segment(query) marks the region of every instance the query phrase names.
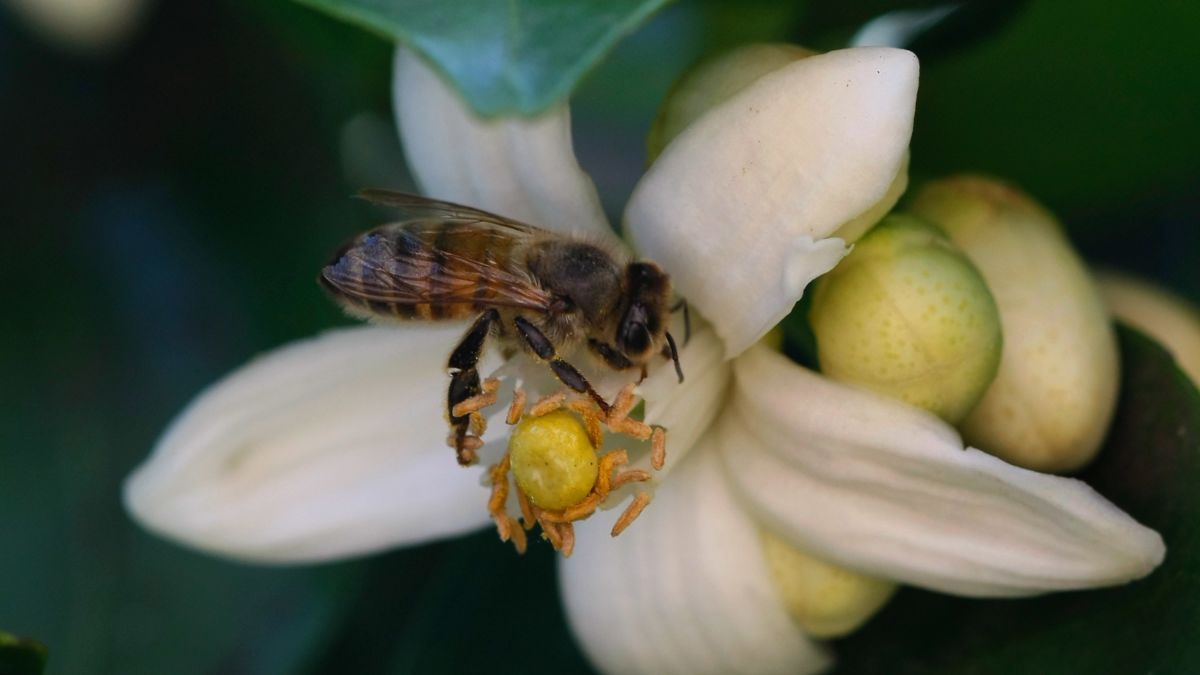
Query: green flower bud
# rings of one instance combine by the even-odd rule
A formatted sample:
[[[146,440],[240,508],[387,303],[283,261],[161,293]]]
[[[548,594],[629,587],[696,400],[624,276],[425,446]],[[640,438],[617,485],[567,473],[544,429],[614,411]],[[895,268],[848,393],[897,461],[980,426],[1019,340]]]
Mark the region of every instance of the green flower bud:
[[[1200,309],[1186,300],[1146,281],[1109,271],[1098,273],[1099,288],[1110,310],[1116,318],[1144,332],[1159,341],[1172,355],[1181,369],[1196,383],[1200,386]]]
[[[852,252],[834,270],[821,279],[813,298],[810,316],[822,372],[833,379],[856,384],[933,412],[953,424],[961,420],[977,403],[995,375],[1000,360],[1002,341],[999,316],[995,303],[979,272],[936,227],[911,216],[891,215],[861,239]]]
[[[1094,282],[1050,213],[1018,190],[992,179],[966,176],[940,180],[923,188],[911,210],[941,227],[981,271],[998,305],[1005,338],[1000,368],[995,381],[961,427],[971,444],[1018,465],[1042,471],[1071,471],[1084,465],[1096,454],[1113,413],[1118,385],[1118,358],[1114,333],[1106,310]]]
[[[560,510],[576,505],[589,495],[597,479],[599,470],[598,457],[584,427],[572,413],[560,410],[539,417],[527,416],[515,427],[509,439],[510,465],[516,483],[537,507],[549,510]]]
[[[810,635],[817,638],[835,638],[851,633],[877,612],[892,596],[897,587],[894,582],[861,574],[814,557],[767,532],[761,532],[761,538],[764,555],[774,583],[789,614]]]

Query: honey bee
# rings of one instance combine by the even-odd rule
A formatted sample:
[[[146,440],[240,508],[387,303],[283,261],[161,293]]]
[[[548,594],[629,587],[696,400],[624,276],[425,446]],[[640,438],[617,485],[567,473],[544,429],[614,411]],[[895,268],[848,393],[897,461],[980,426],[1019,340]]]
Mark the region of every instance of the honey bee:
[[[607,366],[618,371],[639,368],[644,379],[648,362],[656,356],[672,360],[680,382],[684,381],[675,341],[666,328],[671,294],[670,277],[651,261],[622,262],[602,247],[466,206],[385,190],[365,190],[359,196],[369,201],[401,210],[404,219],[366,232],[343,245],[320,274],[319,281],[349,313],[365,318],[437,321],[476,318],[450,355],[447,366],[451,377],[446,405],[459,464],[471,464],[474,456],[465,446],[470,426],[469,415],[454,416],[454,406],[482,392],[476,367],[489,334],[512,350],[521,349],[547,364],[555,376],[570,389],[588,395],[606,414],[611,407],[577,368],[559,356],[584,345]]]

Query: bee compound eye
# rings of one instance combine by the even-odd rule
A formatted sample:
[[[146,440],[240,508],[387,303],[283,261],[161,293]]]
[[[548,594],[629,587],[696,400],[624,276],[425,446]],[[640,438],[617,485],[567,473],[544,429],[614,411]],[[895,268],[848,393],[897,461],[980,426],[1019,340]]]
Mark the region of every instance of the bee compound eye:
[[[622,350],[627,355],[639,355],[643,354],[650,348],[651,336],[647,327],[641,323],[627,323],[622,330],[621,341]]]

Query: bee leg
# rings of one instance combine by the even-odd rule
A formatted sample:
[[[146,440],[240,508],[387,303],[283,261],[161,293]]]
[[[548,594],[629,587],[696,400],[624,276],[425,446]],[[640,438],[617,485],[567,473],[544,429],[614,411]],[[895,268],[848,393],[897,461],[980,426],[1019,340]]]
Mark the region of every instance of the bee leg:
[[[609,344],[593,339],[589,339],[588,344],[590,349],[602,358],[608,366],[616,370],[626,370],[634,367],[634,364],[625,356]]]
[[[487,336],[493,323],[500,317],[496,309],[491,309],[478,317],[456,347],[449,358],[448,367],[451,372],[451,381],[447,396],[447,409],[451,425],[454,430],[454,445],[459,463],[465,466],[471,464],[475,460],[473,442],[468,437],[470,426],[470,415],[454,416],[453,411],[456,405],[481,393],[481,385],[479,375],[476,368]]]
[[[514,319],[514,324],[521,336],[536,356],[546,361],[559,380],[565,385],[575,391],[586,394],[591,397],[607,416],[611,407],[594,389],[582,374],[573,366],[558,356],[553,344],[540,330],[524,317],[519,316]]]

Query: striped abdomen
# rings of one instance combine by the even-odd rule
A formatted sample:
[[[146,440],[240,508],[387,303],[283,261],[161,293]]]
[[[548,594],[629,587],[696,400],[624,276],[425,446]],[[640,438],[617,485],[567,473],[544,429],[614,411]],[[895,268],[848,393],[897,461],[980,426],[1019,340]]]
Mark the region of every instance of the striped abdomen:
[[[433,320],[466,318],[494,305],[542,309],[549,298],[512,258],[522,256],[521,241],[528,234],[489,226],[471,221],[443,220],[416,220],[381,227],[361,235],[346,245],[322,272],[320,281],[346,308],[362,313],[388,318]]]

